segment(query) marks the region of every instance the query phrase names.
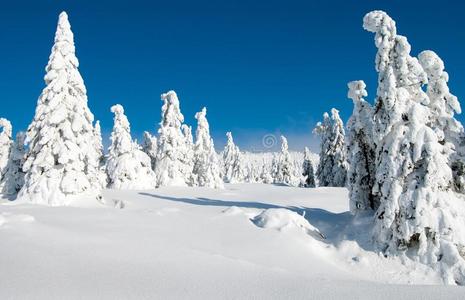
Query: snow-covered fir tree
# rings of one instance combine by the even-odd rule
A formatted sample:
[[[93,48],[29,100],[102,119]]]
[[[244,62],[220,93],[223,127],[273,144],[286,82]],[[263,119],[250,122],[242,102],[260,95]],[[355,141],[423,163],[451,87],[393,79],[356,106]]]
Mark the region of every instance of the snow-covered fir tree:
[[[331,126],[332,128],[331,120],[328,113],[325,112],[323,115],[323,122],[318,122],[313,132],[320,137],[320,146],[319,163],[316,174],[318,180],[319,186],[330,186],[332,180],[331,176],[333,165],[333,161],[329,155],[331,152]]]
[[[180,104],[177,96],[174,91],[170,91],[160,96],[164,102],[162,109],[160,127],[158,131],[159,136],[158,139],[157,154],[155,170],[157,181],[157,186],[185,186],[189,184],[191,179],[192,166],[191,162],[187,161],[188,155],[188,150],[186,146],[186,139],[181,129],[184,118],[180,110]]]
[[[465,213],[463,209],[463,200],[458,198],[453,192],[453,174],[450,164],[449,146],[443,130],[438,130],[439,116],[431,103],[437,101],[430,98],[435,91],[424,92],[422,87],[427,81],[427,73],[416,59],[410,55],[410,46],[405,37],[397,35],[395,23],[387,14],[381,11],[374,11],[367,14],[364,19],[364,28],[376,34],[375,43],[378,48],[376,68],[379,74],[377,96],[374,112],[374,140],[376,144],[376,181],[373,192],[379,199],[379,206],[375,215],[375,226],[373,236],[379,247],[387,254],[407,253],[422,262],[440,270],[446,283],[465,285]]]
[[[303,187],[313,188],[316,186],[315,181],[315,177],[313,163],[312,163],[310,150],[306,147],[305,146],[304,153],[304,158],[302,166],[302,175],[304,178],[303,183]]]
[[[331,117],[325,112],[323,123],[319,122],[315,128],[314,132],[319,135],[321,140],[320,149],[320,159],[316,174],[320,185],[321,186],[343,187],[346,185],[347,173],[347,168],[345,142],[345,133],[342,120],[340,119],[338,110],[333,108],[331,111]]]
[[[333,143],[334,154],[333,152],[334,161],[333,172],[334,176],[333,181],[333,186],[345,186],[347,178],[347,168],[348,170],[347,162],[345,142],[345,132],[343,123],[339,115],[339,111],[333,108],[331,111],[332,131]]]
[[[228,183],[235,183],[243,181],[243,173],[242,166],[243,168],[241,157],[241,153],[239,147],[234,144],[233,138],[231,132],[226,133],[227,138],[227,142],[224,149],[222,154],[223,172],[223,180]]]
[[[348,181],[350,204],[350,209],[352,213],[369,209],[376,210],[380,204],[375,201],[372,193],[375,177],[375,151],[373,143],[372,131],[373,125],[373,113],[372,108],[369,103],[362,98],[367,96],[366,85],[363,81],[353,81],[348,83],[348,98],[352,99],[354,106],[352,115],[347,124],[348,131],[347,141],[348,163],[349,167],[348,174]]]
[[[100,122],[101,121],[97,120],[94,127],[93,131],[94,135],[94,146],[97,150],[98,163],[98,167],[97,168],[93,168],[90,170],[97,170],[98,172],[95,176],[99,178],[99,183],[102,187],[106,187],[108,184],[108,179],[106,171],[106,159],[104,153],[103,141],[102,138]]]
[[[111,136],[111,145],[109,149],[107,164],[107,172],[109,180],[109,187],[117,189],[153,189],[155,186],[155,175],[151,167],[151,161],[149,156],[139,149],[140,148],[132,139],[130,133],[130,125],[128,120],[124,113],[124,109],[120,104],[112,106],[111,110],[114,114],[114,124]]]
[[[266,164],[264,160],[262,163],[262,164],[260,176],[260,180],[262,183],[269,184],[273,183],[273,177],[271,173],[271,171]]]
[[[103,153],[104,150],[102,137],[101,130],[100,122],[101,121],[97,120],[94,127],[93,131],[94,135],[94,146],[97,150],[99,158],[103,158],[104,154]]]
[[[298,179],[295,176],[294,164],[291,158],[288,148],[288,144],[287,139],[283,136],[281,136],[281,152],[280,152],[275,165],[274,182],[293,186],[299,184],[297,183]]]
[[[69,23],[67,14],[64,12],[60,14],[54,43],[46,70],[45,80],[46,86],[39,98],[34,118],[27,131],[28,151],[23,169],[26,173],[24,185],[19,194],[19,198],[35,203],[50,205],[67,205],[74,199],[82,199],[86,197],[99,198],[101,188],[99,179],[97,179],[99,159],[98,149],[94,146],[94,135],[92,123],[94,118],[87,105],[86,89],[82,78],[78,70],[79,62],[75,55],[74,37]]]
[[[294,182],[293,186],[301,186],[304,184],[303,169],[303,162],[302,162],[292,159],[293,168],[294,172],[293,176],[294,178]]]
[[[272,159],[270,172],[273,179],[273,182],[275,182],[275,179],[278,178],[279,167],[279,163],[278,156],[274,152],[273,155]]]
[[[420,63],[427,75],[428,79],[427,92],[431,114],[429,121],[429,126],[437,133],[440,140],[444,145],[449,156],[450,164],[454,173],[454,180],[455,190],[465,194],[465,142],[464,129],[461,123],[454,118],[455,113],[461,114],[461,109],[460,104],[456,96],[451,93],[447,84],[449,79],[449,74],[445,71],[444,63],[440,57],[433,51],[428,50],[420,53],[418,57]]]
[[[248,183],[257,183],[261,182],[261,177],[260,175],[261,173],[258,165],[253,163],[254,162],[247,162],[245,168],[245,177],[244,181]]]
[[[22,187],[24,183],[24,173],[22,167],[24,162],[25,152],[25,132],[18,132],[16,136],[15,142],[11,146],[11,150],[9,155],[8,162],[4,175],[0,183],[0,193],[11,196],[17,194]]]
[[[182,130],[185,141],[185,151],[183,161],[184,161],[186,165],[185,169],[186,175],[186,177],[189,181],[189,185],[191,186],[195,185],[195,182],[192,182],[193,178],[192,174],[194,166],[194,155],[195,147],[192,132],[192,127],[185,124],[183,124],[181,128]]]
[[[206,108],[203,108],[200,112],[196,113],[195,118],[197,119],[196,142],[194,148],[194,166],[192,174],[195,185],[216,188],[223,188],[223,182],[220,175],[220,170],[217,153],[215,152],[213,140],[210,136],[209,125],[206,116]]]
[[[146,131],[144,131],[142,147],[143,152],[147,154],[150,157],[151,161],[151,166],[152,170],[155,170],[156,161],[157,149],[157,138]]]
[[[12,143],[13,143],[12,138],[12,126],[9,120],[4,118],[0,118],[0,130],[1,128],[0,137],[0,181],[2,181],[5,173],[7,169]]]

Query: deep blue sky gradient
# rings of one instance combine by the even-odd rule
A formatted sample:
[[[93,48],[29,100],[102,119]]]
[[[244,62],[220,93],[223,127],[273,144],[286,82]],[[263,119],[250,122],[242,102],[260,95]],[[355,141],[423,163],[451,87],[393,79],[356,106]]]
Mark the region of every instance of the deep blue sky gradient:
[[[156,132],[160,116],[160,93],[173,89],[177,91],[187,122],[195,127],[194,113],[207,105],[211,130],[218,148],[224,144],[226,131],[232,131],[240,147],[249,150],[264,150],[261,141],[265,134],[286,134],[292,149],[301,149],[303,145],[317,146],[311,130],[323,113],[333,107],[339,108],[345,122],[352,111],[351,101],[346,98],[348,81],[362,79],[367,82],[370,102],[374,100],[377,76],[374,69],[375,48],[372,34],[362,30],[362,17],[372,9],[384,9],[396,20],[399,34],[406,35],[412,45],[412,55],[426,49],[435,50],[445,62],[449,73],[451,90],[462,100],[465,96],[465,31],[464,27],[465,3],[457,1],[306,1],[291,0],[283,1],[82,1],[2,1],[0,9],[0,116],[10,119],[16,129],[26,129],[33,116],[37,99],[44,86],[43,77],[53,40],[58,15],[63,9],[68,12],[75,38],[81,73],[88,89],[89,105],[97,119],[101,120],[104,135],[108,137],[112,124],[111,104],[119,103],[123,105],[131,123],[134,137],[140,138],[144,130]]]

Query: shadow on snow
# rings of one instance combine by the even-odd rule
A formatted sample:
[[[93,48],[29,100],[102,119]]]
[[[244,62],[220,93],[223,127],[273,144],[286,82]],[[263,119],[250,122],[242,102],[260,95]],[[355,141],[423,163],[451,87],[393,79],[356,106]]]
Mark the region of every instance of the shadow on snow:
[[[324,234],[326,238],[325,242],[338,246],[343,240],[356,241],[364,250],[373,250],[370,242],[368,233],[371,227],[372,218],[365,216],[354,217],[350,212],[335,213],[319,208],[314,208],[290,206],[283,206],[259,202],[235,201],[212,199],[201,197],[185,198],[159,195],[145,192],[140,192],[141,195],[169,201],[180,202],[195,205],[203,206],[228,207],[235,206],[243,208],[248,208],[264,210],[266,209],[281,208],[288,209],[304,216],[307,220]]]

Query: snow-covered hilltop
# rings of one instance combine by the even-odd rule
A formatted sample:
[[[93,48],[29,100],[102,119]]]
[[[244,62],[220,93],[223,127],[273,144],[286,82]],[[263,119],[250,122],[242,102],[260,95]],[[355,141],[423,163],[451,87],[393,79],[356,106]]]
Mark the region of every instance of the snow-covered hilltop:
[[[378,78],[375,100],[371,103],[363,80],[349,81],[347,96],[353,103],[353,112],[345,127],[336,107],[325,113],[313,131],[321,138],[320,153],[290,151],[287,138],[281,135],[281,151],[274,153],[253,153],[241,151],[230,132],[226,132],[227,142],[220,154],[215,149],[205,106],[196,115],[195,138],[181,111],[181,102],[174,90],[161,94],[161,120],[155,134],[145,131],[142,145],[131,136],[130,123],[119,103],[111,107],[114,122],[108,150],[103,149],[101,130],[88,105],[87,93],[75,53],[74,38],[66,12],[60,14],[53,46],[46,69],[45,87],[39,97],[34,117],[26,132],[18,132],[14,140],[12,123],[0,117],[0,238],[8,245],[0,249],[0,265],[8,267],[0,279],[0,295],[11,297],[12,289],[5,285],[12,275],[22,278],[25,271],[33,283],[50,273],[45,262],[40,262],[38,272],[12,266],[11,260],[26,264],[38,259],[33,247],[47,247],[44,236],[53,236],[62,225],[53,246],[57,254],[70,252],[77,257],[77,263],[59,259],[60,264],[51,263],[50,267],[79,269],[78,263],[83,262],[94,271],[93,284],[108,277],[103,268],[124,273],[127,262],[130,276],[146,281],[148,277],[136,275],[142,264],[150,269],[145,274],[167,282],[159,288],[173,287],[173,295],[190,296],[178,287],[185,281],[195,287],[196,298],[204,294],[242,297],[240,286],[225,288],[231,293],[224,295],[210,286],[202,288],[204,274],[211,273],[207,280],[233,279],[245,286],[248,282],[240,278],[243,272],[248,281],[259,275],[265,285],[290,288],[292,292],[262,293],[264,297],[282,298],[307,295],[309,290],[301,286],[308,278],[316,289],[329,280],[343,285],[334,295],[341,298],[343,289],[353,293],[360,282],[368,292],[368,300],[379,296],[369,283],[406,283],[465,285],[465,129],[454,116],[462,111],[458,99],[449,89],[445,64],[436,53],[427,49],[414,56],[407,38],[398,34],[395,21],[383,11],[372,11],[363,17],[363,28],[373,34],[376,49],[375,68]],[[46,206],[65,206],[59,215]],[[132,242],[129,252],[123,248],[127,239]],[[77,235],[78,239],[70,241],[67,231]],[[121,282],[121,274],[110,274],[116,281]],[[192,276],[187,277],[176,269],[189,271]],[[14,246],[17,241],[23,243],[17,252]],[[447,290],[448,296],[457,295],[455,290]],[[105,297],[114,296],[105,287]],[[74,220],[86,226],[72,226]],[[98,260],[96,267],[88,261]],[[65,283],[67,278],[54,278]]]

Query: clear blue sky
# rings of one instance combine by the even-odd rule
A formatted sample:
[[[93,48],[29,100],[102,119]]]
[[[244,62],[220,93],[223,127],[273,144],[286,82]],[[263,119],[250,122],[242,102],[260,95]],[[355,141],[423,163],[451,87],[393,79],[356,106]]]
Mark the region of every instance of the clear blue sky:
[[[262,150],[261,139],[264,134],[284,134],[288,136],[291,148],[299,149],[304,145],[316,146],[311,130],[323,113],[333,107],[339,108],[345,122],[350,115],[352,106],[347,97],[347,81],[362,79],[367,82],[370,102],[374,100],[377,76],[374,69],[375,49],[372,33],[362,30],[362,17],[370,10],[383,9],[396,20],[399,33],[408,36],[414,56],[424,49],[434,50],[443,58],[450,76],[450,89],[462,100],[465,96],[465,32],[463,24],[465,5],[456,1],[327,1],[268,1],[45,1],[23,1],[3,1],[0,10],[0,116],[10,119],[16,130],[26,128],[33,116],[37,99],[44,86],[43,77],[53,40],[58,14],[63,10],[68,12],[75,38],[81,73],[88,89],[89,105],[97,119],[101,120],[104,133],[107,137],[112,127],[112,115],[109,110],[111,104],[120,103],[125,107],[135,137],[139,138],[144,130],[156,132],[160,116],[160,94],[171,89],[176,90],[180,98],[182,111],[188,123],[195,125],[194,113],[206,105],[208,109],[207,115],[216,144],[220,147],[224,144],[226,131],[232,131],[242,149]]]

